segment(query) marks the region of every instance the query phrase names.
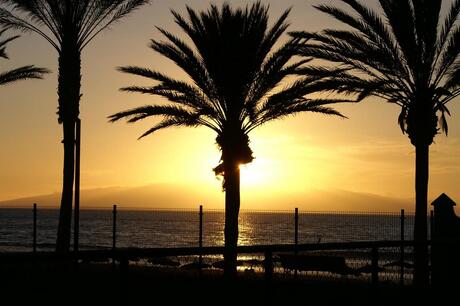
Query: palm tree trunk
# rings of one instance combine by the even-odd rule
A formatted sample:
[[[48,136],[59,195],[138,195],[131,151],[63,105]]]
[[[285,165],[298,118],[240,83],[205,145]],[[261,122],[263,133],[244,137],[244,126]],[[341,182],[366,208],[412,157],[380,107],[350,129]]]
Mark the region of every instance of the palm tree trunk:
[[[421,288],[426,288],[429,284],[428,258],[427,235],[427,198],[428,190],[429,168],[429,145],[424,144],[416,145],[416,167],[415,171],[416,180],[415,184],[416,194],[416,209],[415,214],[414,237],[415,242],[414,253],[414,262],[415,266],[414,275],[414,286]]]
[[[240,173],[238,165],[234,162],[231,162],[230,165],[226,166],[224,174],[225,184],[225,228],[224,232],[225,238],[225,247],[224,260],[225,264],[224,269],[224,275],[230,279],[236,277],[237,257],[238,227],[238,218],[240,206]]]
[[[56,245],[56,251],[61,252],[67,252],[70,250],[72,209],[73,189],[75,168],[75,133],[76,123],[79,113],[79,109],[81,73],[81,55],[78,46],[75,31],[68,31],[70,32],[63,36],[67,39],[62,42],[62,48],[59,54],[59,67],[58,90],[59,108],[58,112],[59,118],[59,122],[63,124],[64,163],[63,168],[63,185],[58,229]]]
[[[72,203],[73,195],[74,171],[74,145],[75,123],[70,120],[63,123],[63,130],[64,138],[63,142],[64,148],[63,182],[59,220],[56,247],[56,251],[61,252],[68,252],[70,248],[71,234]]]

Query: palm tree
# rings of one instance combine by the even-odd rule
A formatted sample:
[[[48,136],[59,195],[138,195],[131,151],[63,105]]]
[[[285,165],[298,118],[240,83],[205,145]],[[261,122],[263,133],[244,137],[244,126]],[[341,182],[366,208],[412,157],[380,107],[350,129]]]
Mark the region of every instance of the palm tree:
[[[239,166],[253,161],[253,153],[249,145],[249,133],[256,128],[270,121],[307,111],[342,116],[341,114],[326,105],[339,101],[324,99],[309,99],[304,96],[314,91],[319,77],[300,77],[301,74],[307,74],[312,69],[304,64],[309,60],[293,61],[294,50],[300,46],[298,39],[285,42],[279,49],[273,50],[275,45],[288,27],[286,20],[290,10],[285,11],[272,27],[268,27],[268,7],[258,2],[243,9],[235,9],[226,4],[219,8],[213,4],[208,11],[197,12],[187,6],[188,17],[184,17],[172,10],[175,21],[194,44],[190,46],[180,38],[161,28],[158,28],[167,41],[151,41],[150,48],[171,60],[189,76],[192,82],[184,82],[150,69],[132,66],[118,68],[120,71],[148,78],[159,83],[148,87],[134,86],[124,88],[120,90],[160,96],[166,98],[169,102],[144,106],[117,113],[109,117],[112,122],[125,118],[132,123],[146,118],[158,116],[164,119],[142,134],[140,139],[161,129],[176,126],[198,127],[203,126],[212,130],[217,134],[216,141],[221,153],[221,163],[214,168],[215,174],[223,176],[223,188],[225,192],[225,274],[231,277],[235,275],[236,269],[238,230],[238,217],[240,206],[240,175]],[[324,70],[324,77],[332,76],[335,72],[320,69],[317,74]],[[284,82],[285,88],[279,88]],[[287,77],[293,82],[288,83]]]
[[[63,127],[64,164],[63,171],[63,185],[56,248],[59,252],[67,252],[70,247],[73,187],[75,166],[75,143],[76,125],[79,120],[79,103],[81,96],[80,90],[81,72],[81,54],[84,48],[102,31],[149,0],[3,0],[0,10],[0,24],[23,31],[34,32],[49,42],[58,54],[58,121]]]
[[[42,79],[43,74],[50,72],[47,69],[35,67],[31,65],[26,65],[28,66],[24,66],[0,73],[0,85],[6,85],[20,80],[31,79]],[[18,38],[20,36],[13,36],[8,38],[0,40],[0,57],[5,59],[9,59],[6,52],[6,44]],[[0,32],[0,36],[4,34],[7,29],[2,29]]]
[[[342,0],[352,11],[328,5],[320,5],[315,7],[352,28],[345,30],[327,29],[318,34],[303,32],[292,33],[293,37],[310,39],[310,43],[301,50],[302,55],[328,61],[348,70],[333,80],[326,80],[323,84],[324,88],[347,94],[356,94],[360,100],[370,96],[378,97],[401,108],[398,122],[403,133],[408,135],[411,143],[415,148],[416,157],[415,168],[416,211],[414,228],[415,250],[415,285],[426,286],[429,282],[427,240],[427,200],[429,169],[429,148],[437,134],[441,131],[448,132],[446,115],[450,115],[447,104],[460,94],[460,28],[457,23],[460,12],[460,1],[453,2],[445,18],[441,20],[441,0],[379,0],[383,15],[354,0]]]

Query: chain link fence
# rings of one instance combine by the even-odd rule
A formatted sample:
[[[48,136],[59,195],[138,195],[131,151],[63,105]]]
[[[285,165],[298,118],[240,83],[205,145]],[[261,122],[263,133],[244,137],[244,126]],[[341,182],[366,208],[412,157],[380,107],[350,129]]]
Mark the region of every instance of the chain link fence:
[[[338,212],[278,211],[242,210],[239,216],[239,245],[244,246],[263,245],[343,243],[361,241],[382,241],[413,240],[414,215],[401,212],[388,213]],[[82,210],[80,213],[79,250],[103,249],[135,247],[140,248],[160,248],[224,246],[225,213],[221,210],[202,210],[200,219],[200,210],[154,210],[132,211],[118,208],[116,215],[107,210]],[[413,256],[412,247],[388,247],[378,249],[377,263],[371,249],[321,250],[298,252],[298,260],[305,259],[310,262],[319,262],[316,267],[289,266],[283,254],[274,254],[274,270],[278,277],[304,277],[320,279],[372,280],[372,266],[378,266],[378,277],[383,281],[398,281],[403,284],[412,282]],[[32,210],[22,209],[4,209],[0,210],[0,252],[23,251],[49,251],[54,249],[59,210],[43,209],[35,211],[36,216],[35,223]],[[192,267],[198,260],[197,256],[169,258],[149,258],[137,263],[155,266],[169,264]],[[239,270],[249,272],[263,271],[263,256],[259,254],[247,254],[239,256]],[[203,267],[222,268],[222,255],[203,256],[200,262]],[[432,225],[428,218],[427,224]]]
[[[242,210],[239,216],[239,245],[295,244],[316,243],[413,239],[414,215],[400,212],[386,213],[364,212],[319,212],[297,211],[276,211]],[[166,247],[193,247],[198,246],[201,234],[202,246],[222,246],[224,242],[225,213],[221,210],[204,210],[200,224],[199,210],[154,210],[132,211],[118,208],[116,220],[116,247],[139,247],[143,248]],[[1,208],[0,213],[0,251],[30,251],[33,243],[33,214],[31,209],[9,209]],[[113,236],[113,213],[107,210],[82,210],[80,214],[79,249],[111,248]],[[55,243],[59,212],[53,209],[39,209],[37,213],[36,228],[36,241],[38,250],[53,249]]]

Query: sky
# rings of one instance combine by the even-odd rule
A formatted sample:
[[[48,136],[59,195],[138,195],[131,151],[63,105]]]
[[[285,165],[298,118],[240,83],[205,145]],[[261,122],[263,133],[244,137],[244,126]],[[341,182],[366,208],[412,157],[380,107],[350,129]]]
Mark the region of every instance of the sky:
[[[170,8],[184,13],[186,4],[197,10],[206,9],[211,1],[193,0],[157,0],[135,12],[103,33],[84,50],[82,58],[82,97],[80,106],[82,125],[81,188],[85,190],[113,187],[132,188],[161,185],[176,186],[179,194],[182,186],[198,189],[211,197],[207,204],[223,208],[221,182],[214,175],[212,168],[218,164],[220,156],[213,132],[204,128],[175,128],[161,131],[140,141],[136,139],[153,124],[151,120],[129,125],[122,122],[109,124],[106,117],[118,111],[158,101],[156,97],[119,92],[119,88],[130,85],[153,84],[140,78],[115,71],[116,66],[133,65],[152,68],[182,79],[187,79],[180,69],[148,48],[149,40],[163,39],[155,26],[159,26],[179,35],[180,31],[173,21]],[[402,134],[397,123],[398,107],[376,99],[369,99],[359,104],[337,106],[350,119],[344,119],[306,113],[288,119],[268,124],[249,134],[256,161],[242,169],[242,208],[265,209],[269,199],[277,199],[269,204],[271,209],[284,209],[299,205],[305,209],[326,210],[333,206],[340,210],[361,210],[351,200],[338,205],[323,198],[320,206],[313,204],[321,193],[338,192],[351,195],[364,194],[389,199],[403,199],[413,209],[415,161],[414,149],[406,136]],[[0,88],[0,201],[60,192],[62,175],[62,128],[57,121],[57,54],[47,42],[32,34],[23,34],[21,38],[7,45],[10,60],[1,62],[2,71],[29,63],[54,71],[42,80],[24,81]],[[460,100],[456,99],[450,103],[449,136],[438,135],[431,147],[429,196],[432,200],[444,191],[455,200],[460,200],[459,184],[460,180]],[[303,30],[316,31],[327,28],[341,28],[340,24],[329,17],[315,10],[312,5],[329,1],[323,0],[264,0],[270,7],[271,21],[275,20],[286,8],[292,7],[289,30]],[[365,210],[386,210],[388,201],[376,201],[366,206]],[[153,198],[142,205],[159,205],[169,207],[178,203],[159,203]],[[238,6],[253,2],[232,0],[231,5]],[[365,2],[375,7],[375,0]],[[82,207],[93,204],[82,202]]]

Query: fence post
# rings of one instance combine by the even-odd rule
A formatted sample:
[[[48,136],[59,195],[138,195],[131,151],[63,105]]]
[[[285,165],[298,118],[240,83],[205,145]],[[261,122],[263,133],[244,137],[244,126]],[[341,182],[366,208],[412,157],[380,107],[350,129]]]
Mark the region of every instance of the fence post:
[[[298,212],[298,208],[295,208],[295,226],[294,239],[295,249],[295,253],[297,253],[298,239],[298,216],[299,218]]]
[[[113,205],[113,209],[112,214],[113,214],[112,221],[112,249],[113,253],[112,258],[112,263],[114,267],[115,263],[115,258],[116,240],[117,222],[117,205]]]
[[[405,251],[405,247],[404,243],[405,239],[405,210],[403,209],[401,209],[401,236],[400,259],[400,265],[401,263],[400,270],[400,285],[403,286],[404,284],[404,271]]]
[[[80,204],[80,155],[81,133],[81,120],[77,117],[76,126],[76,132],[75,155],[75,180],[74,203],[74,251],[78,251],[79,247],[79,236]]]
[[[199,207],[199,259],[200,272],[201,274],[201,270],[203,261],[202,255],[203,239],[203,207],[201,204]]]
[[[112,232],[112,249],[115,249],[116,247],[116,241],[117,223],[117,205],[113,205],[113,210],[112,215],[113,213]]]
[[[297,258],[298,250],[298,216],[299,218],[298,212],[298,208],[295,208],[295,213],[294,217],[295,221],[294,241],[294,253]],[[298,272],[297,268],[296,270],[295,268],[294,273],[295,278],[297,278]]]
[[[35,202],[33,205],[33,251],[35,254],[37,247],[37,205]]]
[[[378,276],[379,269],[378,262],[379,256],[378,251],[378,247],[374,246],[372,249],[371,259],[372,273],[372,283],[373,285],[377,285],[379,281],[379,274]]]

